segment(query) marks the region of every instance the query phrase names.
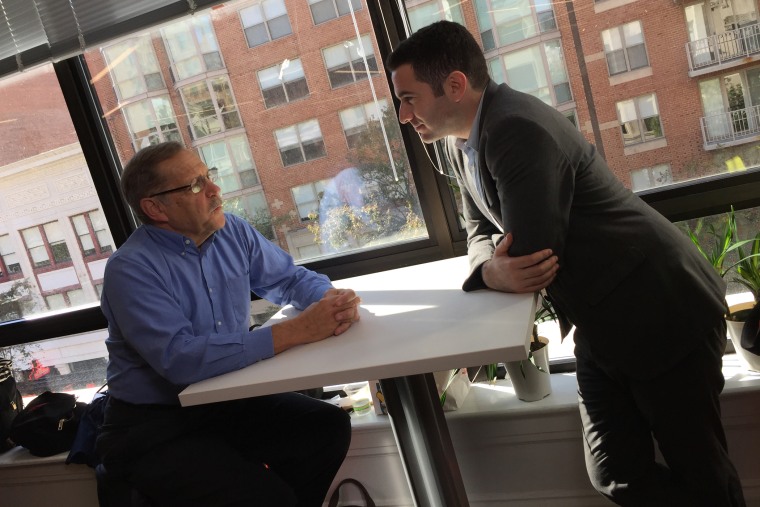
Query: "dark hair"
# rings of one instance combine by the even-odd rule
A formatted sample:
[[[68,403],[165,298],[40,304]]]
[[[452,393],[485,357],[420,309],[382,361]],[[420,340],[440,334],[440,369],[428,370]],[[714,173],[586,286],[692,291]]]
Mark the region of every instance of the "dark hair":
[[[181,143],[171,141],[149,146],[138,151],[135,155],[126,165],[121,177],[121,189],[126,200],[137,216],[145,223],[152,223],[151,219],[144,214],[140,206],[140,201],[163,184],[165,180],[158,170],[158,166],[163,162],[171,158],[181,151],[185,149]]]
[[[473,88],[479,91],[485,89],[490,79],[486,62],[481,48],[468,30],[460,24],[443,20],[420,29],[407,39],[401,42],[397,48],[387,58],[386,67],[392,71],[405,64],[411,64],[417,80],[429,84],[437,97],[443,95],[443,82],[454,71],[461,71],[466,75]]]

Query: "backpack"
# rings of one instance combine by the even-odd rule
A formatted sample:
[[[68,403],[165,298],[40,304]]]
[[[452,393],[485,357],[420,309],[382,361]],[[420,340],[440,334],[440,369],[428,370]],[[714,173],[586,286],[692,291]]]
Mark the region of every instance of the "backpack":
[[[16,445],[9,437],[11,426],[13,421],[23,408],[23,401],[12,372],[12,364],[10,360],[6,359],[0,359],[0,452],[4,452]]]

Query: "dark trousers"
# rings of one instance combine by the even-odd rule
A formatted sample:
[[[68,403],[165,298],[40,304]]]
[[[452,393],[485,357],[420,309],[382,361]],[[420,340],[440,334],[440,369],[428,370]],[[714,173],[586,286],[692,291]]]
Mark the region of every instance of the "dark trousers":
[[[351,439],[350,418],[342,409],[294,392],[185,408],[175,407],[133,405],[113,400],[107,405],[103,430],[97,441],[97,450],[109,475],[122,478],[158,506],[197,506],[318,507],[322,505],[331,483],[346,455]]]
[[[623,506],[704,507],[745,506],[738,474],[728,456],[725,436],[721,421],[719,395],[723,388],[722,355],[726,342],[724,321],[686,357],[662,375],[652,379],[637,379],[595,361],[579,347],[576,348],[580,409],[585,440],[586,465],[591,482],[598,491],[616,503]],[[654,436],[666,465],[655,463]],[[647,361],[644,357],[630,360]]]

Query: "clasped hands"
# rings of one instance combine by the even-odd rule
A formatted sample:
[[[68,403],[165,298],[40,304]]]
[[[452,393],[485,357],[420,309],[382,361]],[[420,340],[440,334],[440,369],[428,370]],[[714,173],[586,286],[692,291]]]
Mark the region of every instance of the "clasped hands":
[[[272,326],[272,334],[275,355],[296,345],[319,341],[333,335],[337,336],[346,331],[351,325],[359,320],[359,307],[361,300],[352,289],[339,289],[331,288],[326,291],[320,300],[311,304],[294,318],[279,323]]]
[[[557,256],[549,249],[541,250],[524,256],[512,257],[507,253],[513,242],[513,237],[511,233],[507,233],[503,240],[497,245],[491,259],[482,264],[482,275],[483,281],[489,288],[503,292],[520,293],[527,293],[536,292],[548,286],[555,279],[559,266]]]

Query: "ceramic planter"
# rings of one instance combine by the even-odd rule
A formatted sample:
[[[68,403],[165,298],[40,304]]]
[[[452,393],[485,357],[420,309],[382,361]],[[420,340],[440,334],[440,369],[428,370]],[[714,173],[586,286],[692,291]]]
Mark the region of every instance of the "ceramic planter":
[[[741,335],[744,322],[727,320],[728,335],[732,342],[737,356],[743,367],[749,370],[760,372],[760,356],[754,354],[741,347]]]
[[[545,345],[532,353],[536,364],[540,367],[540,371],[530,360],[515,361],[506,363],[506,368],[512,384],[519,399],[526,401],[535,401],[540,400],[551,394],[551,386],[549,370],[548,347],[548,341],[545,337],[539,336],[539,341]]]

